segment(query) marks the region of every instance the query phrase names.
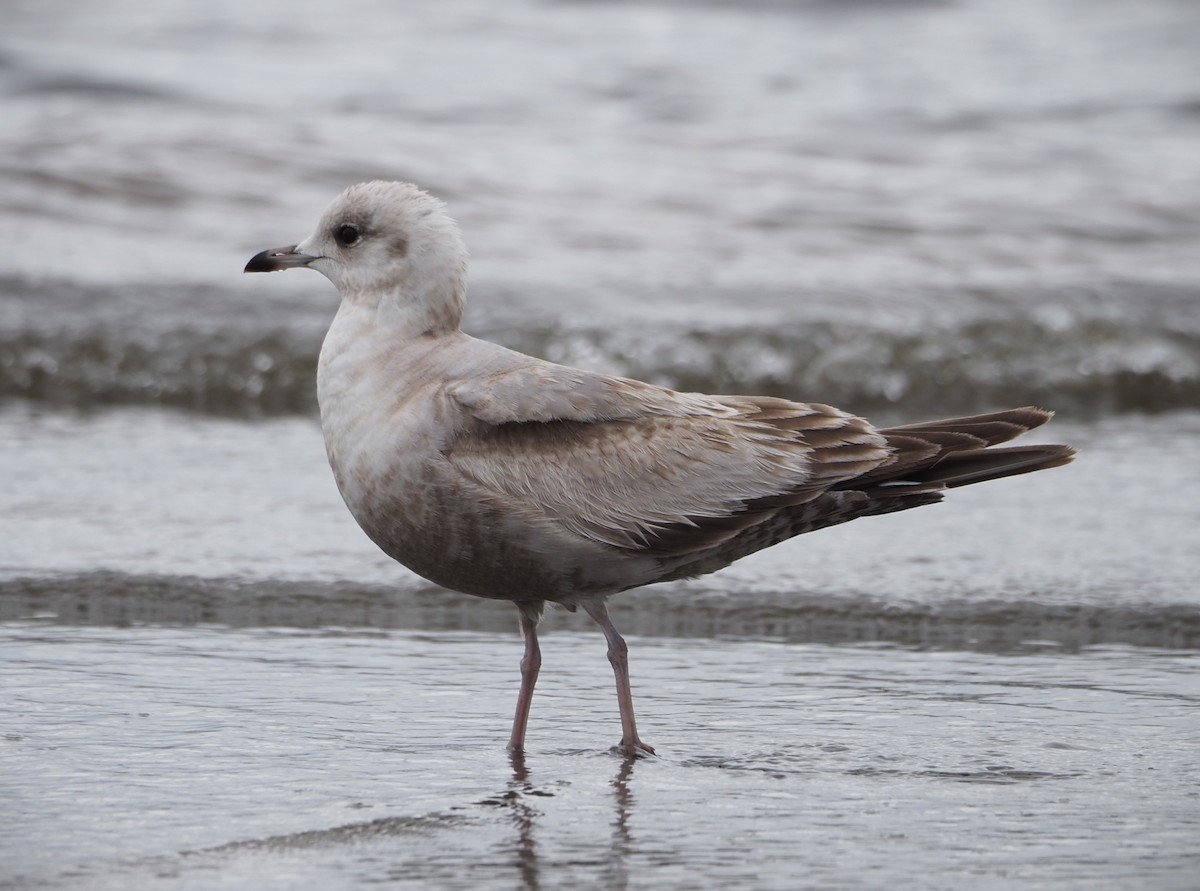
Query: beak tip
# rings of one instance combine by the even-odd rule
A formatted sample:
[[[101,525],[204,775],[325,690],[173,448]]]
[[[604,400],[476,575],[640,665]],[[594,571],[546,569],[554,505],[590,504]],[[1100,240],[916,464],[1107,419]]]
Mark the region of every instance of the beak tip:
[[[281,251],[269,249],[261,252],[253,256],[247,263],[243,271],[245,273],[269,272],[278,270],[285,267],[275,262],[275,258]]]
[[[243,273],[254,273],[279,271],[291,268],[306,266],[317,258],[296,252],[297,246],[293,245],[288,247],[264,250],[251,258],[244,268]]]

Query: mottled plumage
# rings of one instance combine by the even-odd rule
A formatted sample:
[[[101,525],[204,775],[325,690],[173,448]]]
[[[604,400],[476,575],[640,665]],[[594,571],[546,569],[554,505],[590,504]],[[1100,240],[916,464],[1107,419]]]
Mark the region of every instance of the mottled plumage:
[[[553,364],[469,337],[459,329],[466,288],[466,250],[442,203],[409,184],[374,182],[351,187],[329,206],[313,235],[297,246],[259,253],[245,268],[252,272],[309,266],[329,277],[343,299],[322,347],[317,390],[328,456],[340,490],[354,518],[379,547],[412,570],[447,588],[518,604],[527,649],[510,746],[521,749],[540,658],[535,629],[546,601],[585,609],[603,628],[616,675],[625,749],[652,751],[636,734],[623,640],[607,618],[606,597],[645,584],[713,572],[750,553],[817,528],[939,501],[946,488],[1057,466],[1071,461],[1073,450],[1057,445],[992,448],[1048,421],[1051,413],[1033,408],[884,429],[832,407],[773,398],[692,394]]]

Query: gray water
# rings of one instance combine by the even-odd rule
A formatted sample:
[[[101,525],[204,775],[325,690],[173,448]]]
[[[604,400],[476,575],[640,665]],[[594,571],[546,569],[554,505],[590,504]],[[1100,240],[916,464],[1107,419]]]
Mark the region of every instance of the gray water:
[[[0,888],[680,887],[1195,888],[1200,870],[1197,655],[1200,647],[1200,10],[1188,2],[543,2],[317,3],[98,0],[57,4],[12,0],[0,36],[0,717]],[[954,492],[945,504],[807,535],[703,579],[618,596],[611,614],[629,638],[639,720],[658,757],[630,762],[609,751],[619,731],[602,638],[578,614],[550,613],[526,759],[504,754],[521,650],[512,608],[439,590],[381,556],[347,517],[326,467],[312,392],[316,352],[337,298],[319,275],[240,276],[249,255],[305,237],[324,205],[347,184],[372,177],[411,179],[447,199],[473,253],[468,331],[549,358],[684,388],[828,401],[888,422],[1040,402],[1060,415],[1038,438],[1080,448],[1071,467]]]
[[[1037,652],[996,659],[971,652],[916,652],[890,647],[833,647],[744,640],[632,640],[643,731],[663,755],[634,761],[606,751],[619,734],[601,638],[568,633],[548,636],[527,758],[513,764],[498,744],[511,707],[514,640],[493,635],[346,630],[99,628],[23,622],[6,626],[3,645],[13,661],[11,700],[22,718],[7,735],[3,822],[10,887],[101,888],[332,888],[384,883],[407,887],[654,887],[875,888],[896,887],[1183,888],[1194,887],[1200,815],[1197,809],[1196,712],[1200,699],[1196,652],[1101,647],[1071,658]]]
[[[881,640],[907,644],[1005,650],[1031,640],[1053,641],[1065,649],[1111,643],[1200,648],[1200,593],[1196,589],[1195,529],[1200,527],[1200,413],[1175,415],[1089,424],[1056,423],[1054,432],[1083,450],[1078,462],[1059,470],[955,491],[943,504],[810,534],[749,557],[718,574],[617,596],[611,604],[622,628],[633,633],[690,637],[723,634],[818,642]],[[387,627],[511,631],[516,611],[507,603],[485,602],[437,588],[392,562],[362,535],[341,502],[325,459],[319,428],[311,418],[245,422],[199,416],[183,418],[147,409],[114,409],[86,417],[16,408],[0,413],[0,460],[11,475],[0,499],[0,620],[52,614],[68,622]],[[1171,484],[1147,483],[1148,466],[1130,457],[1154,442],[1154,466]],[[546,627],[589,628],[588,618],[552,611]],[[1097,500],[1104,492],[1120,492],[1119,500]]]

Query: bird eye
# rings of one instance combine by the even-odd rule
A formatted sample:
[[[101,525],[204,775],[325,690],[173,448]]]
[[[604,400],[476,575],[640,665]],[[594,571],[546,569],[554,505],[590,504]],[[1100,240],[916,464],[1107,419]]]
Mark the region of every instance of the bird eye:
[[[336,228],[334,232],[334,236],[339,245],[346,247],[350,246],[357,242],[361,236],[358,228],[349,224],[343,224]]]

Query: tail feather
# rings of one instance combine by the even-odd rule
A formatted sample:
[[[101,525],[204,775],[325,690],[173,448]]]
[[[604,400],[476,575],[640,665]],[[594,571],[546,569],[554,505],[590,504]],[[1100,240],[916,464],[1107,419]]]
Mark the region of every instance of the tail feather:
[[[911,424],[881,430],[894,452],[894,461],[837,487],[898,495],[917,487],[927,490],[940,487],[949,488],[1065,465],[1073,459],[1076,450],[1064,445],[1028,445],[994,449],[990,447],[1013,439],[1046,423],[1054,413],[1035,407],[1024,407],[995,413]]]
[[[1069,463],[1075,455],[1075,449],[1061,445],[1030,445],[946,454],[939,462],[925,470],[912,474],[913,481],[920,483],[940,483],[950,488],[1056,467]]]
[[[1030,406],[987,414],[922,422],[888,428],[881,431],[884,435],[899,434],[924,438],[941,433],[966,434],[980,438],[989,446],[1009,441],[1048,422],[1053,416],[1054,412]]]
[[[1073,460],[1075,450],[1065,445],[1025,445],[991,449],[1049,421],[1053,413],[1028,407],[990,414],[907,425],[880,430],[892,451],[891,462],[803,499],[759,499],[746,505],[745,511],[723,518],[702,518],[706,532],[714,533],[700,550],[676,548],[675,530],[664,529],[656,533],[669,548],[659,581],[696,576],[718,569],[737,559],[794,536],[863,517],[905,510],[940,501],[949,488],[1060,466]],[[688,542],[696,541],[696,522],[681,530]]]

